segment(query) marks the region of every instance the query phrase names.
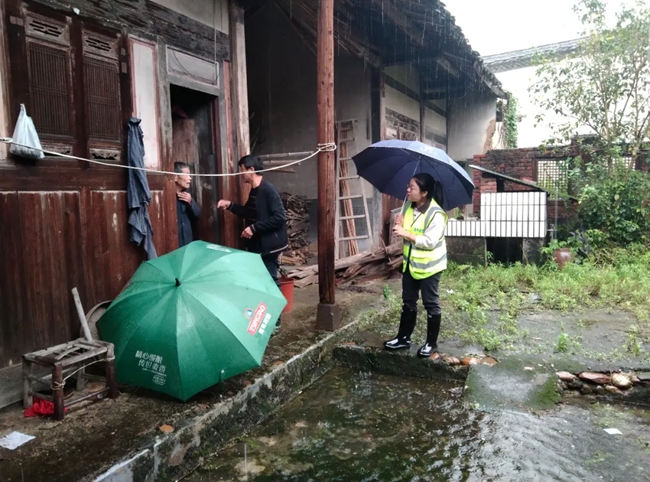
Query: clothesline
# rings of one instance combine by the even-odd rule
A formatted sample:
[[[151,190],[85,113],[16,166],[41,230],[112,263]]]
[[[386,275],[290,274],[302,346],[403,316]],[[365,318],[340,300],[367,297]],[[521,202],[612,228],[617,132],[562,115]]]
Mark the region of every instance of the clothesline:
[[[33,146],[29,146],[13,142],[13,138],[0,138],[1,143],[11,144],[36,150],[39,150],[45,154],[53,156],[82,161],[103,166],[143,171],[153,174],[178,175],[179,173],[154,169],[137,167],[84,158],[35,148]],[[326,143],[324,144],[318,144],[317,150],[304,158],[281,165],[272,167],[258,171],[260,173],[284,169],[308,160],[321,152],[330,152],[335,151],[337,147],[335,143]],[[244,172],[237,172],[233,173],[210,174],[194,173],[185,174],[193,177],[233,177],[245,174]]]

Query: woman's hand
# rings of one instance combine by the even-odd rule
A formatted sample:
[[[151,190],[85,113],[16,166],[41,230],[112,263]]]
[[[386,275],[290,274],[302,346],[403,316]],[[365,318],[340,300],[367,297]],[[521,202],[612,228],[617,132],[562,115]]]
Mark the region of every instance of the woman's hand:
[[[395,219],[394,225],[397,226],[403,226],[403,223],[404,219],[402,214],[398,214]]]
[[[405,239],[411,239],[411,234],[404,228],[400,225],[396,224],[393,229],[394,234],[401,237]]]

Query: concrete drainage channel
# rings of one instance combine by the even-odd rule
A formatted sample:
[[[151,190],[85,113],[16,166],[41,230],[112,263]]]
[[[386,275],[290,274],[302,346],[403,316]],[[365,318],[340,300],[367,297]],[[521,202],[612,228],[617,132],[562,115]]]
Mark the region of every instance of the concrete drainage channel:
[[[266,374],[224,402],[217,404],[206,413],[177,424],[173,433],[157,434],[139,447],[132,456],[121,461],[99,475],[83,478],[84,481],[103,482],[147,482],[165,480],[173,480],[186,469],[200,463],[203,446],[218,447],[264,421],[276,409],[289,401],[335,366],[337,362],[332,355],[333,349],[356,330],[360,317],[330,335]]]
[[[226,445],[232,440],[262,423],[274,412],[297,396],[333,368],[339,366],[359,371],[454,382],[465,384],[465,399],[469,404],[490,409],[490,398],[494,400],[494,408],[550,409],[560,400],[564,381],[558,384],[558,376],[553,368],[532,370],[533,361],[514,356],[495,364],[451,365],[443,360],[419,359],[408,353],[388,353],[377,348],[360,346],[346,341],[355,336],[357,321],[338,331],[334,333],[265,375],[226,401],[216,405],[208,412],[177,425],[175,432],[154,436],[131,457],[118,463],[99,476],[88,480],[99,482],[141,482],[174,480],[201,465],[205,458]],[[569,374],[564,373],[560,376],[568,378]]]
[[[224,446],[231,440],[261,423],[278,408],[290,401],[334,367],[341,366],[364,371],[375,371],[387,374],[399,374],[408,376],[461,381],[466,378],[469,369],[465,366],[451,366],[441,361],[423,360],[407,355],[397,356],[370,348],[340,345],[352,334],[357,325],[355,321],[274,369],[229,399],[216,405],[208,412],[177,425],[174,433],[158,434],[138,449],[136,454],[116,464],[100,475],[84,479],[96,482],[143,482],[172,480],[201,463],[206,447],[214,448]]]

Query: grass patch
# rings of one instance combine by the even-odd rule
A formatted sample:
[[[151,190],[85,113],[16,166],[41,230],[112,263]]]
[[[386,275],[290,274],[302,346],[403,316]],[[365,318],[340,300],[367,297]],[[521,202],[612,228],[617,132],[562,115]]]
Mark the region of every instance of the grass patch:
[[[440,282],[440,294],[444,315],[441,338],[459,338],[470,344],[477,344],[488,350],[500,350],[512,348],[516,343],[527,342],[531,349],[535,346],[528,333],[519,326],[518,317],[523,312],[554,310],[568,312],[584,309],[618,309],[630,312],[637,318],[638,324],[629,330],[626,344],[620,349],[630,355],[639,356],[644,352],[643,344],[650,342],[650,278],[650,252],[621,250],[609,253],[605,263],[602,257],[566,265],[561,271],[553,262],[541,266],[517,264],[509,265],[492,264],[486,268],[451,264]],[[383,295],[390,308],[381,319],[368,320],[367,325],[389,336],[394,334],[401,309],[401,294],[386,287]],[[547,340],[557,353],[574,353],[580,350],[580,336],[567,334],[563,329],[557,340]],[[421,307],[415,335],[423,337],[426,327],[424,311]],[[584,330],[584,324],[578,323],[573,329]]]

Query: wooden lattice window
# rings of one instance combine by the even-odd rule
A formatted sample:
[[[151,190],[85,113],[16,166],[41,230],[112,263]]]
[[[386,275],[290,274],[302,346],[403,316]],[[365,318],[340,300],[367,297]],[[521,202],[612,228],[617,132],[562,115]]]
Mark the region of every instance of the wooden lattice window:
[[[68,50],[34,41],[28,41],[29,75],[29,83],[31,106],[30,113],[40,134],[44,135],[63,136],[70,137],[72,134],[70,122],[70,77],[69,73],[70,59]]]
[[[46,146],[60,152],[71,152],[75,135],[74,128],[73,98],[72,93],[70,27],[69,22],[60,21],[33,13],[28,13],[25,18],[25,23],[28,83],[29,89],[29,113],[33,119],[35,126]],[[48,146],[48,141],[53,142]]]
[[[122,118],[120,88],[120,75],[118,49],[118,39],[102,36],[92,32],[84,31],[83,38],[83,69],[87,132],[89,146],[91,156],[95,158],[118,160],[122,136]]]
[[[21,103],[26,105],[28,113],[32,118],[45,149],[61,153],[118,162],[123,161],[124,125],[124,111],[129,111],[123,101],[131,97],[122,93],[128,91],[127,59],[121,34],[86,24],[81,18],[33,4],[24,4],[11,13],[9,33],[14,106],[16,110]]]

